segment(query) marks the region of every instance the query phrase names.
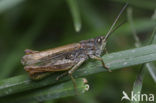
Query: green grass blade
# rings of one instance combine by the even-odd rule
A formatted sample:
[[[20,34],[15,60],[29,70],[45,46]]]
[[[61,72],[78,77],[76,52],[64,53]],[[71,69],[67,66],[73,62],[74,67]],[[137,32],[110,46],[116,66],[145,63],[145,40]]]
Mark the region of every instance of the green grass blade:
[[[13,95],[7,96],[1,99],[0,100],[3,103],[20,103],[23,102],[21,103],[35,102],[33,101],[42,102],[48,100],[50,100],[64,97],[71,96],[75,95],[75,90],[73,86],[72,81],[67,81],[69,82],[66,82],[52,86],[44,87],[46,88],[37,89],[33,91],[26,92]],[[76,79],[77,88],[77,92],[79,93],[83,93],[87,91],[88,91],[89,87],[89,85],[84,82],[84,78],[78,78],[80,79]]]
[[[145,71],[144,64],[142,64],[141,69],[139,74],[138,74],[133,86],[133,90],[132,90],[134,94],[138,95],[139,94],[141,93],[143,83],[144,75],[145,72],[143,71]],[[141,43],[139,37],[138,38],[137,33],[133,23],[132,8],[129,7],[127,10],[127,17],[130,24],[133,36],[135,40],[135,45],[136,47],[140,47],[141,45]],[[131,103],[139,103],[139,101],[131,101]],[[140,98],[136,98],[137,100]]]
[[[26,0],[1,0],[0,3],[0,13],[2,13],[9,9],[10,9],[19,4],[23,2],[24,1]]]
[[[81,30],[81,19],[78,5],[77,0],[67,0],[67,2],[69,6],[72,16],[74,24],[75,31],[78,32]]]
[[[146,66],[149,72],[155,83],[156,83],[156,68],[154,64],[155,63],[146,63]]]
[[[142,64],[140,72],[137,77],[135,81],[133,86],[133,90],[132,90],[134,94],[138,95],[142,94],[141,93],[143,82],[144,77],[146,69],[147,71],[148,69],[152,77],[155,77],[153,76],[154,74],[153,69],[155,69],[154,66],[151,65],[154,63],[144,63],[146,64]],[[136,47],[140,47],[141,45],[141,43],[139,37],[137,36],[137,32],[136,31],[133,23],[133,19],[132,12],[133,12],[132,8],[129,7],[127,11],[127,15],[128,19],[129,22],[131,27],[132,33],[136,43],[135,42],[136,46]],[[139,101],[137,101],[137,100],[141,99],[137,97],[139,96],[136,96],[136,100],[134,100],[130,102],[133,103],[139,103]],[[151,39],[152,41],[153,44],[153,40],[154,40],[153,38]],[[154,29],[153,36],[155,31]]]
[[[132,32],[134,38],[136,43],[135,44],[136,47],[140,47],[141,45],[139,37],[137,35],[136,29],[135,29],[133,20],[132,15],[132,8],[128,7],[127,11],[127,15],[128,21],[130,24],[130,25]]]
[[[155,83],[156,83],[156,69],[155,64],[151,62],[152,63],[146,63],[146,66],[149,72]],[[152,34],[151,42],[152,44],[156,44],[156,27],[155,27]]]
[[[122,68],[136,65],[141,64],[148,62],[155,61],[156,59],[156,45],[152,44],[154,45],[150,45],[138,48],[131,49],[109,54],[102,57],[104,60],[106,65],[110,67],[111,70],[116,70]],[[23,91],[30,90],[36,88],[43,87],[50,84],[54,84],[59,81],[56,81],[56,77],[59,75],[55,73],[55,74],[52,75],[42,80],[38,81],[33,81],[31,80],[25,75],[18,76],[6,79],[0,81],[0,97],[10,94],[11,94]],[[101,72],[107,71],[102,66],[101,62],[97,61],[90,61],[83,65],[75,72],[74,72],[73,76],[78,77],[86,76],[89,75]],[[68,75],[67,77],[61,79],[60,81],[63,81],[69,79]]]
[[[133,86],[133,93],[137,95],[141,95],[140,94],[142,89],[143,79],[145,74],[145,70],[146,70],[143,64],[141,70],[136,79]],[[139,101],[137,101],[138,99],[140,98],[137,98],[139,96],[136,96],[136,98],[137,100],[135,101],[130,102],[133,103],[139,103]]]

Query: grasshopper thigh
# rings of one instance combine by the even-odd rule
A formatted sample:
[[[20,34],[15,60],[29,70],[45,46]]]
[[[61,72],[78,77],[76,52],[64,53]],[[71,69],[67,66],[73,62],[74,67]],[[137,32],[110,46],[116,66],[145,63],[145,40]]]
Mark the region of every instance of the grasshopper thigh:
[[[77,64],[72,67],[73,68],[69,70],[68,73],[71,74],[77,69],[78,69],[79,66],[84,62],[85,62],[86,59],[81,59]]]

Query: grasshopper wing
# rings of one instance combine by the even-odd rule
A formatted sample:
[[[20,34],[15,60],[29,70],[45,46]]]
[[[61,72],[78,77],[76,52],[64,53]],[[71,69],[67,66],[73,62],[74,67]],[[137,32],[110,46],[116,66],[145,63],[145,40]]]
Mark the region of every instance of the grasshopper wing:
[[[24,69],[28,72],[29,72],[30,75],[33,75],[37,73],[48,72],[64,71],[71,69],[76,63],[76,62],[68,60],[69,61],[61,60],[63,61],[59,60],[61,61],[56,61],[56,63],[55,64],[51,63],[49,63],[43,66],[25,66]],[[59,62],[63,62],[60,64],[56,64]]]
[[[31,53],[28,53],[28,55],[23,56],[21,61],[23,65],[33,65],[37,63],[41,62],[41,60],[45,60],[51,58],[49,59],[53,58],[56,59],[54,58],[60,57],[60,56],[72,51],[79,49],[81,47],[79,43],[72,43],[74,44],[70,44],[63,46],[51,49],[43,51],[40,51],[39,53],[39,51]]]

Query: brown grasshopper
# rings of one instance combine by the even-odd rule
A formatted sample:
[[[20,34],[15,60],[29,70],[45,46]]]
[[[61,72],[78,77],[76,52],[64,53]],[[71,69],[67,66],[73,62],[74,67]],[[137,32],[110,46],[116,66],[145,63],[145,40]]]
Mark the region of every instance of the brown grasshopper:
[[[122,9],[115,20],[109,31],[106,35],[104,38],[104,36],[100,36],[92,39],[80,41],[80,42],[67,45],[51,49],[43,51],[38,51],[28,50],[30,49],[25,50],[26,55],[24,56],[23,57],[21,61],[24,66],[24,69],[28,72],[29,72],[31,78],[34,79],[40,79],[44,77],[49,74],[54,72],[65,71],[65,72],[57,77],[57,80],[67,74],[69,74],[75,86],[76,86],[72,74],[80,65],[90,58],[93,59],[97,60],[102,62],[103,67],[107,69],[107,70],[111,72],[105,65],[103,59],[100,57],[101,55],[105,50],[107,41],[106,41],[109,36],[112,32],[112,30],[120,16],[126,7],[128,5],[126,4]]]

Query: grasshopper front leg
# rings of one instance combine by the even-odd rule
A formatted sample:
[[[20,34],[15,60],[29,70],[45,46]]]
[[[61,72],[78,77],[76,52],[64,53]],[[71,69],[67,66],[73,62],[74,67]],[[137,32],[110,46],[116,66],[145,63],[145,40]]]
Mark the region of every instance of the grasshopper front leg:
[[[102,64],[104,68],[105,68],[110,72],[112,72],[105,64],[102,58],[94,55],[90,55],[90,58],[96,60],[101,61]]]

